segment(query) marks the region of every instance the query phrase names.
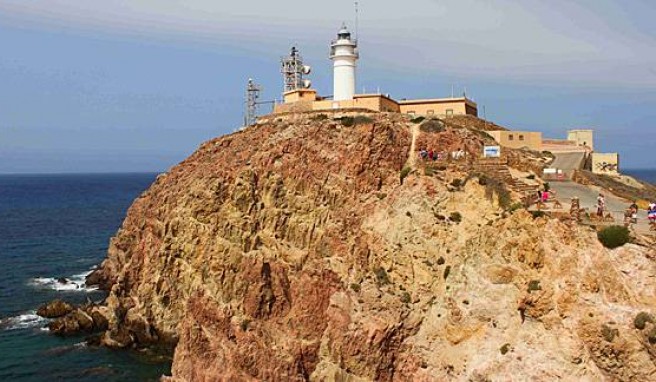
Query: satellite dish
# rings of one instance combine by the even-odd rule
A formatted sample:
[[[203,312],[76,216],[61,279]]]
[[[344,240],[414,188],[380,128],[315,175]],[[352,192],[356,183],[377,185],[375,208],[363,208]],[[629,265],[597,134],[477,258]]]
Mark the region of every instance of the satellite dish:
[[[303,88],[307,89],[311,87],[312,83],[310,80],[306,79],[304,79],[302,83],[303,87]]]
[[[302,70],[303,74],[307,75],[311,73],[311,67],[307,65],[304,65],[302,68]]]

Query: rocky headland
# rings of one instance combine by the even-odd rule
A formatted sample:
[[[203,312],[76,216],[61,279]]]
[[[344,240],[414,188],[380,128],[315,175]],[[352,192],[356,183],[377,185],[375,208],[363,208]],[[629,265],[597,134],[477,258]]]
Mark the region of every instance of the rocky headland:
[[[511,171],[535,175],[548,160],[537,153],[509,149],[504,163],[481,163],[478,158],[484,144],[493,142],[477,119],[454,122],[413,120],[400,114],[371,114],[339,119],[316,113],[264,119],[242,131],[205,142],[193,155],[157,179],[132,205],[122,226],[111,241],[108,256],[89,281],[102,286],[109,294],[103,305],[81,310],[60,304],[52,309],[65,315],[50,325],[75,315],[82,316],[103,345],[119,348],[176,342],[171,381],[375,381],[602,380],[643,381],[656,380],[656,326],[652,316],[656,302],[656,249],[648,237],[610,251],[600,244],[595,230],[570,219],[531,214],[522,207],[522,197],[532,184],[509,178]],[[462,148],[469,154],[462,160],[421,161],[415,153],[421,146],[449,152]]]

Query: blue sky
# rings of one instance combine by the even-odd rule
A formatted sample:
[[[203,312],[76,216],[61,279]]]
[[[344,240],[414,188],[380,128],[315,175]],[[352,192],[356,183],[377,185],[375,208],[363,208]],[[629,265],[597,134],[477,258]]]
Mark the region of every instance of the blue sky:
[[[328,44],[343,20],[352,25],[353,1],[344,0],[316,3],[298,0],[225,2],[209,0],[168,1],[160,0],[119,0],[115,1],[61,0],[37,1],[3,0],[0,4],[0,173],[164,171],[186,157],[204,140],[234,131],[241,124],[244,86],[250,76],[265,86],[264,99],[280,98],[281,84],[278,59],[295,43],[314,70],[311,77],[320,94],[332,93]],[[562,137],[568,128],[595,128],[599,151],[620,151],[623,168],[656,167],[653,158],[654,126],[656,119],[656,4],[649,1],[521,1],[443,1],[417,0],[406,2],[360,0],[360,60],[358,70],[358,90],[381,90],[397,98],[449,96],[453,85],[457,94],[466,89],[489,119],[512,128],[543,131],[547,136]]]

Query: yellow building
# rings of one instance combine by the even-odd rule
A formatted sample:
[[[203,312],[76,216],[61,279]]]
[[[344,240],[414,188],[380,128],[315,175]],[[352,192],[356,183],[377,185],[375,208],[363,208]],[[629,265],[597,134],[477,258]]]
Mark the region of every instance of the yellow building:
[[[500,130],[496,131],[487,131],[501,146],[515,149],[526,148],[536,151],[542,151],[542,132],[520,131],[515,131]]]
[[[575,129],[568,131],[567,140],[575,142],[577,146],[582,146],[587,147],[591,150],[594,150],[593,137],[593,129]]]
[[[388,96],[381,94],[355,94],[351,100],[336,101],[319,97],[314,89],[299,89],[283,93],[283,103],[274,105],[274,114],[293,112],[326,111],[339,110],[346,111],[350,109],[364,109],[377,112],[392,112],[408,114],[419,116],[433,116],[447,117],[453,115],[470,115],[477,116],[477,104],[466,97],[455,98],[408,100],[397,101]]]

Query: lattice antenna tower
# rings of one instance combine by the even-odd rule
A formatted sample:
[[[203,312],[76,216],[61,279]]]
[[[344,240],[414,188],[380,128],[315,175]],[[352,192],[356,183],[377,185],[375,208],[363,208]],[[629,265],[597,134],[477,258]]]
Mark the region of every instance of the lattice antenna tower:
[[[303,60],[297,48],[293,46],[288,57],[283,57],[281,60],[281,72],[283,76],[284,86],[284,92],[287,92],[300,89],[306,89],[311,87],[311,81],[303,77],[311,73],[311,67],[303,64]]]
[[[249,126],[255,124],[257,120],[258,112],[258,101],[260,97],[260,92],[262,91],[262,87],[254,82],[254,80],[249,78],[247,86],[245,103],[246,109],[244,120],[244,125]]]

